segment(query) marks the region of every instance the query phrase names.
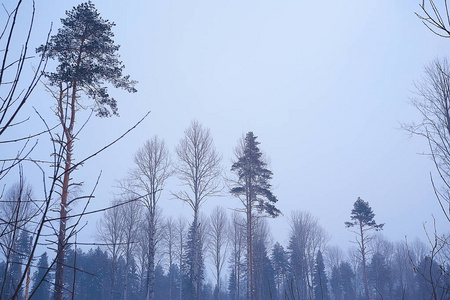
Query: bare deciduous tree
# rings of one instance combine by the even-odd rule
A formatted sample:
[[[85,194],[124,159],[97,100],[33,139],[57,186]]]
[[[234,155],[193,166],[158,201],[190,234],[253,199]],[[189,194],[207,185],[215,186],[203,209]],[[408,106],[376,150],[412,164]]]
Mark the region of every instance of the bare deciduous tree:
[[[441,207],[448,221],[450,222],[450,186],[448,182],[450,175],[450,76],[450,66],[447,59],[436,59],[425,68],[425,74],[421,82],[416,83],[417,95],[411,101],[412,105],[419,111],[422,116],[421,122],[404,125],[402,127],[412,134],[425,137],[430,147],[430,154],[435,164],[437,170],[444,184],[442,188],[437,187],[432,179],[433,186],[435,187],[435,193]]]
[[[180,280],[179,287],[180,293],[179,298],[182,299],[183,285],[183,270],[182,268],[183,258],[185,254],[185,249],[187,230],[187,222],[184,218],[180,217],[179,217],[177,221],[176,232],[177,239],[176,240],[176,253],[177,255],[178,263],[180,270]]]
[[[231,267],[231,276],[230,281],[233,282],[232,291],[231,289],[232,296],[234,296],[232,300],[237,300],[241,298],[241,280],[243,276],[244,268],[244,255],[246,247],[246,229],[245,220],[239,212],[234,211],[231,217],[231,227],[230,231],[231,251],[230,261]]]
[[[171,218],[166,220],[164,228],[164,239],[165,253],[168,258],[168,268],[169,286],[169,290],[168,292],[169,296],[169,300],[172,300],[174,296],[175,284],[174,272],[175,262],[176,236],[177,238],[176,226],[176,222]]]
[[[123,218],[123,228],[122,226],[123,234],[123,251],[125,255],[125,279],[124,300],[130,299],[130,277],[129,273],[133,259],[133,257],[136,251],[138,244],[139,236],[138,238],[139,225],[142,219],[141,206],[138,201],[129,201],[133,199],[132,195],[128,194],[127,200],[128,199],[127,203],[120,207]]]
[[[146,211],[145,217],[147,218],[146,229],[147,227],[148,253],[148,264],[147,268],[148,272],[146,295],[146,299],[154,299],[155,262],[156,244],[158,227],[157,220],[157,204],[159,200],[166,181],[172,175],[169,152],[163,140],[158,139],[155,135],[151,140],[146,141],[142,147],[137,151],[134,157],[135,167],[131,172],[126,185],[122,186],[130,193],[132,193],[141,198]]]
[[[324,252],[325,254],[324,260],[325,258],[326,265],[331,269],[334,267],[339,267],[344,258],[344,254],[342,249],[338,246],[327,246]]]
[[[23,274],[22,269],[23,260],[29,256],[29,248],[30,244],[29,237],[29,231],[32,227],[34,217],[38,209],[34,205],[34,200],[32,196],[32,189],[23,179],[20,182],[12,185],[6,192],[0,203],[0,245],[5,261],[6,266],[3,274],[1,274],[3,280],[0,292],[0,298],[9,298],[14,296],[16,289],[21,289],[20,279]],[[25,268],[27,272],[29,268]]]
[[[404,125],[404,129],[412,134],[424,137],[428,143],[432,160],[439,175],[441,186],[435,181],[432,175],[430,175],[432,185],[437,199],[441,209],[448,222],[450,222],[450,110],[450,65],[447,59],[441,59],[437,58],[425,67],[425,74],[422,80],[416,84],[417,94],[411,101],[412,105],[420,112],[422,118],[421,122]],[[433,261],[437,261],[441,265],[447,265],[449,257],[445,258],[450,251],[449,243],[450,237],[449,233],[439,234],[435,226],[431,234],[424,225],[425,234],[426,233],[431,251],[429,255]],[[418,266],[420,261],[413,262],[414,266]],[[435,288],[433,281],[431,286]]]
[[[226,260],[228,249],[229,241],[228,237],[229,233],[228,222],[226,212],[224,208],[216,206],[211,213],[210,217],[208,234],[209,232],[209,239],[208,248],[210,255],[214,268],[214,275],[216,279],[216,287],[217,291],[218,299],[220,299],[221,285],[221,275],[224,264]]]
[[[36,69],[32,71],[25,69],[25,64],[33,58],[28,52],[30,47],[29,43],[31,36],[34,23],[35,9],[33,0],[30,16],[26,14],[27,9],[22,1],[3,5],[0,14],[0,137],[5,137],[7,133],[13,129],[20,133],[19,127],[24,125],[28,118],[20,114],[42,76],[47,60],[42,56],[38,62]],[[0,180],[4,178],[8,172],[25,159],[26,159],[34,147],[29,145],[32,138],[42,133],[28,131],[22,136],[15,135],[0,141],[0,144],[14,146],[17,154],[13,157],[0,157]],[[26,31],[21,30],[21,25],[25,25]],[[24,73],[31,75],[24,79]],[[47,51],[44,45],[43,52]],[[0,195],[3,193],[0,188]]]
[[[192,252],[193,256],[191,259],[192,263],[192,281],[194,300],[198,300],[200,296],[201,280],[201,263],[200,259],[202,250],[198,242],[200,238],[199,214],[201,205],[205,202],[208,197],[217,196],[221,190],[220,182],[221,176],[221,157],[216,150],[209,129],[205,129],[201,124],[196,121],[192,121],[190,126],[185,131],[185,136],[180,141],[176,148],[176,152],[178,157],[178,162],[176,166],[176,171],[179,179],[188,190],[182,191],[173,195],[178,199],[183,201],[189,205],[193,211],[193,221],[191,225],[193,243],[190,244],[194,247]]]
[[[293,211],[289,220],[290,226],[290,230],[288,250],[289,250],[293,279],[295,282],[295,290],[298,290],[300,295],[301,299],[311,299],[313,294],[313,288],[312,275],[314,271],[315,259],[315,255],[319,250],[323,252],[330,237],[320,225],[317,219],[309,213],[300,211]]]
[[[429,0],[427,5],[424,0],[421,1],[423,2],[419,5],[422,11],[423,12],[415,14],[421,19],[425,26],[435,34],[441,37],[448,38],[450,37],[450,16],[448,7],[447,0],[440,1],[443,3],[436,4],[434,0]]]
[[[109,299],[112,299],[115,291],[117,281],[118,261],[119,257],[123,254],[124,232],[123,227],[124,229],[125,219],[121,206],[116,206],[120,202],[116,200],[112,202],[114,208],[106,210],[103,216],[98,223],[97,234],[101,241],[103,242],[111,256],[111,264],[110,277],[111,287],[109,295]]]

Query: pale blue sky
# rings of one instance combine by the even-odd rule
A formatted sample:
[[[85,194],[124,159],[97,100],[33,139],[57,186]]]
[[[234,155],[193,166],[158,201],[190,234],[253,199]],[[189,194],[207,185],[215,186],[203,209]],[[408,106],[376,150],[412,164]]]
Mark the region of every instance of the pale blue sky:
[[[417,153],[426,151],[426,143],[418,138],[409,139],[399,124],[420,118],[408,102],[414,91],[414,81],[420,79],[424,65],[436,57],[446,55],[450,47],[450,41],[433,36],[413,13],[419,9],[419,1],[404,0],[294,1],[111,1],[94,1],[102,17],[116,23],[114,30],[126,73],[139,81],[137,94],[127,94],[121,91],[110,92],[118,98],[120,118],[92,119],[76,145],[75,156],[80,158],[115,138],[151,109],[151,114],[143,124],[118,144],[87,164],[74,175],[85,180],[87,190],[92,186],[98,172],[104,171],[93,208],[105,207],[113,196],[115,181],[124,177],[132,164],[132,156],[145,140],[155,135],[165,139],[172,152],[192,119],[196,119],[211,130],[217,148],[223,155],[224,170],[229,171],[235,145],[243,133],[253,131],[261,143],[261,148],[270,159],[280,208],[286,216],[270,222],[276,240],[286,244],[288,226],[286,218],[292,210],[303,210],[311,212],[332,237],[330,244],[338,244],[345,248],[354,236],[344,227],[357,196],[369,201],[375,212],[377,221],[386,223],[384,234],[393,241],[424,236],[422,222],[431,221],[432,214],[442,218],[430,184],[429,173],[433,168],[431,161]],[[41,44],[52,21],[55,33],[65,12],[80,2],[48,0],[36,2],[36,28],[33,42]],[[190,214],[188,206],[171,199],[168,192],[163,195],[160,203],[166,215]],[[30,102],[44,111],[52,101],[41,85]],[[208,200],[204,208],[206,212],[217,204],[227,207],[236,207],[240,203],[230,196]],[[176,191],[178,182],[174,177],[166,187]],[[95,221],[91,220],[85,232],[95,229]],[[39,151],[45,152],[45,138]]]

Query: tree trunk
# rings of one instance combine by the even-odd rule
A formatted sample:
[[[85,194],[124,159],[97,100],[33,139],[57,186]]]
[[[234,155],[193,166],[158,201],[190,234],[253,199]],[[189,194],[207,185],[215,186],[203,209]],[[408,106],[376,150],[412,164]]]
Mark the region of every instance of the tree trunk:
[[[199,240],[198,223],[198,216],[196,211],[194,218],[193,231],[194,250],[193,269],[193,298],[194,300],[198,300],[200,299],[199,290],[200,292],[199,286],[200,288],[200,276],[199,272],[200,267],[199,258],[199,251],[201,251],[202,250],[198,247],[200,246]]]
[[[367,272],[366,267],[366,255],[365,251],[364,234],[362,224],[360,221],[360,225],[361,245],[361,250],[363,266],[364,278],[364,286],[367,300],[370,300],[369,288]]]
[[[248,206],[247,211],[247,263],[248,285],[248,292],[247,290],[248,298],[250,300],[255,300],[254,286],[253,263],[253,250],[252,227],[252,214],[251,199],[249,199],[247,206]]]
[[[64,112],[63,104],[64,92],[61,84],[59,88],[60,90],[58,105],[58,112],[60,120],[64,133],[64,137],[61,138],[64,145],[64,138],[66,142],[64,173],[62,187],[60,209],[60,226],[58,236],[58,244],[55,277],[55,287],[54,300],[63,300],[63,287],[64,283],[63,281],[65,253],[66,240],[67,210],[67,204],[72,162],[73,140],[73,134],[72,134],[75,121],[76,89],[76,84],[73,82],[72,89],[71,102],[69,106],[70,111],[69,126],[66,125],[66,118],[67,116]]]
[[[173,266],[172,249],[172,244],[170,244],[169,251],[169,271],[168,276],[169,274],[169,300],[172,300],[173,298],[173,269],[172,264]]]
[[[217,242],[216,249],[216,268],[217,280],[216,284],[218,293],[217,296],[217,300],[219,300],[221,299],[220,294],[220,258],[220,245],[219,247]]]
[[[129,251],[130,253],[129,247],[130,249],[129,240],[127,244],[126,256],[125,275],[125,286],[123,299],[126,300],[128,300],[129,288],[129,272],[130,260],[130,256]]]
[[[154,292],[155,272],[155,265],[154,261],[155,257],[155,247],[154,243],[155,237],[155,220],[154,211],[150,212],[150,216],[149,241],[149,247],[148,268],[147,291],[147,300],[154,300],[155,298]]]
[[[66,162],[64,169],[63,183],[62,190],[60,208],[60,226],[58,236],[58,243],[57,256],[55,276],[55,300],[62,300],[63,286],[63,269],[65,257],[65,238],[67,218],[67,207],[68,191],[70,176],[70,170],[72,158],[72,141],[70,138],[67,144]]]

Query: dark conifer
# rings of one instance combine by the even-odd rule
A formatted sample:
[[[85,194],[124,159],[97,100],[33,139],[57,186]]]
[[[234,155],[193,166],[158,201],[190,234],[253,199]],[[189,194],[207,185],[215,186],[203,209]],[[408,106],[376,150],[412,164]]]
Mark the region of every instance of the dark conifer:
[[[320,250],[319,250],[317,254],[314,273],[313,275],[314,285],[314,295],[316,300],[326,300],[330,299],[329,295],[328,286],[328,279],[326,273],[325,267],[322,254]]]
[[[237,286],[236,273],[232,267],[229,278],[228,287],[229,298],[232,300],[237,300]]]
[[[330,284],[331,291],[335,300],[342,300],[342,295],[341,278],[340,271],[338,266],[334,266],[332,269],[331,273]]]
[[[248,286],[247,291],[248,295],[248,299],[255,300],[255,285],[253,273],[254,268],[253,263],[252,221],[253,209],[256,209],[260,213],[273,217],[277,217],[282,212],[273,205],[277,202],[276,196],[272,193],[270,181],[273,174],[267,167],[267,163],[263,160],[262,153],[258,147],[259,143],[252,132],[248,132],[241,144],[236,150],[237,160],[233,164],[231,169],[238,177],[234,187],[230,191],[232,194],[240,199],[244,206],[244,211],[246,215],[247,237],[247,276]]]
[[[204,263],[202,247],[203,245],[202,238],[198,231],[198,227],[193,224],[189,227],[188,239],[186,245],[186,250],[185,255],[183,261],[183,293],[185,299],[194,299],[200,295],[204,277]],[[195,271],[198,263],[198,268],[195,273]],[[198,285],[194,288],[194,285]]]
[[[376,290],[378,295],[380,295],[384,298],[387,298],[388,294],[388,287],[391,277],[389,266],[387,265],[386,258],[381,253],[377,252],[372,256],[371,262],[368,267],[368,272],[369,282]]]
[[[357,230],[354,232],[358,235],[357,241],[362,258],[362,264],[364,275],[364,284],[366,299],[370,300],[369,284],[368,281],[366,256],[367,254],[367,244],[370,240],[370,237],[367,231],[374,230],[378,231],[383,229],[384,224],[377,224],[374,219],[375,215],[372,210],[368,202],[365,201],[358,197],[357,201],[354,203],[354,207],[351,212],[351,222],[345,222],[346,227],[348,228],[356,226]]]
[[[355,274],[352,269],[351,265],[347,262],[342,262],[339,267],[338,273],[340,276],[340,282],[343,298],[341,299],[352,300],[356,299],[355,278]]]
[[[275,282],[278,296],[279,299],[282,299],[283,295],[284,287],[286,280],[288,265],[288,255],[284,248],[277,241],[272,249],[272,254],[271,258],[272,264],[274,271]]]
[[[40,257],[37,266],[37,270],[34,274],[33,279],[32,295],[32,299],[41,300],[46,300],[50,299],[50,291],[49,276],[47,277],[47,273],[49,265],[48,262],[48,256],[46,251]]]

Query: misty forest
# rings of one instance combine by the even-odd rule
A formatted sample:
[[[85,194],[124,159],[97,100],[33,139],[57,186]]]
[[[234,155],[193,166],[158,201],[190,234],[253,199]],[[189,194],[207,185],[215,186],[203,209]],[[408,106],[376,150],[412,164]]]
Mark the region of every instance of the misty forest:
[[[368,299],[450,299],[450,209],[450,62],[444,58],[436,58],[424,67],[423,77],[417,79],[413,98],[409,104],[422,118],[401,124],[403,133],[425,141],[428,149],[425,155],[435,171],[428,183],[435,193],[428,205],[437,207],[447,225],[426,227],[414,237],[390,241],[382,232],[391,225],[389,219],[380,216],[363,195],[356,195],[339,230],[351,233],[353,238],[344,245],[330,245],[331,236],[321,223],[322,217],[303,210],[283,211],[280,206],[284,199],[279,197],[272,181],[277,175],[273,167],[277,164],[258,137],[264,133],[242,128],[243,135],[234,137],[233,157],[225,157],[216,145],[212,130],[198,116],[192,116],[189,124],[176,123],[184,133],[173,148],[165,142],[166,136],[151,134],[141,146],[121,148],[120,155],[133,157],[133,163],[121,170],[111,189],[115,197],[98,194],[96,188],[102,176],[83,178],[77,174],[95,159],[101,159],[106,152],[116,147],[157,112],[137,112],[135,122],[113,133],[113,139],[90,153],[82,151],[86,134],[103,135],[90,127],[94,119],[119,119],[123,98],[139,93],[139,86],[120,58],[120,48],[114,38],[113,28],[120,26],[106,18],[93,2],[82,3],[66,10],[59,23],[47,24],[48,36],[36,44],[34,36],[35,18],[40,12],[33,1],[10,1],[3,5],[0,15],[0,246],[0,299],[121,299],[216,300],[313,299],[345,300]],[[420,2],[414,18],[431,34],[443,39],[450,37],[450,14],[446,0]],[[282,216],[286,217],[286,237],[271,229],[271,221]],[[185,205],[186,214],[161,208],[161,202]],[[50,114],[35,107],[43,98],[51,99]],[[94,202],[107,197],[109,201],[95,207]],[[211,210],[204,205],[212,201],[216,204]],[[89,240],[81,234],[90,230]],[[37,98],[37,90],[45,90]],[[296,182],[300,190],[303,183]]]

